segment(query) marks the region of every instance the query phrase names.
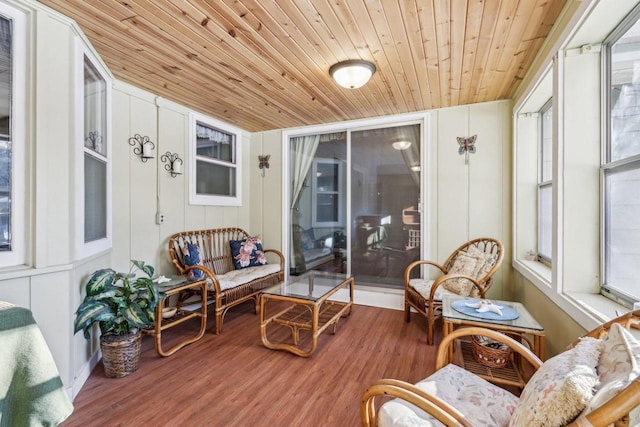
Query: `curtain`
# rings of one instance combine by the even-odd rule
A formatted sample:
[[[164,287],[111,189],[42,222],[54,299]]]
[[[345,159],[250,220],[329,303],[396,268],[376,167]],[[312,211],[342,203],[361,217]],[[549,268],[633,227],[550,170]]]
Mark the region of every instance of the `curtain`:
[[[314,157],[320,141],[320,135],[308,135],[310,136],[293,137],[290,141],[292,154],[291,159],[291,219],[294,261],[294,266],[298,274],[306,271],[301,239],[301,232],[299,224],[298,204],[305,180],[312,165]]]
[[[399,133],[412,142],[410,147],[400,152],[412,178],[417,185],[420,186],[420,125],[412,125],[399,128],[397,128]]]

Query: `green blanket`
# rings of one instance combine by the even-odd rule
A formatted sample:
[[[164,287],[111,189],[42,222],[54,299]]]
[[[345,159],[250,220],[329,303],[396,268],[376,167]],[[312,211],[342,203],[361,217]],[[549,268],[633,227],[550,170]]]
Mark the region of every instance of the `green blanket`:
[[[73,412],[73,407],[65,391],[56,366],[45,340],[33,317],[30,310],[0,302],[0,427],[43,426],[54,426],[65,420]]]

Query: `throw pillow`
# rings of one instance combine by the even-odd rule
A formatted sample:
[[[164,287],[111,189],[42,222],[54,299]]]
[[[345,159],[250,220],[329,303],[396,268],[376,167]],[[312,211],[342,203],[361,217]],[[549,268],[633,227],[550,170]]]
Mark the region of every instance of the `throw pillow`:
[[[231,251],[234,263],[234,266],[236,270],[244,268],[268,264],[267,263],[259,235],[242,240],[231,240],[230,243]]]
[[[460,251],[454,260],[447,274],[459,274],[475,278],[474,275],[480,258],[465,251]],[[449,291],[462,296],[469,296],[475,286],[469,280],[461,278],[453,278],[455,279],[446,280],[442,286]]]
[[[198,244],[187,243],[184,245],[183,250],[185,265],[188,266],[203,265]],[[202,279],[205,275],[204,271],[199,269],[191,270],[195,279]]]
[[[628,380],[630,374],[635,373],[636,377],[640,368],[640,342],[627,330],[619,324],[616,323],[611,326],[607,335],[603,340],[603,353],[598,365],[598,373],[603,384],[617,380]]]
[[[616,323],[611,326],[607,335],[603,340],[603,346],[602,353],[597,368],[601,382],[597,392],[583,413],[586,414],[600,407],[625,388],[640,375],[640,342],[627,330],[619,324]]]
[[[533,375],[522,392],[518,406],[509,424],[510,427],[521,426],[538,426],[542,427],[563,426],[570,422],[579,415],[593,397],[593,391],[598,382],[596,367],[601,352],[602,342],[594,338],[586,337],[579,342],[574,348],[566,351],[546,361]]]
[[[311,227],[310,229],[301,229],[301,237],[302,249],[305,250],[309,250],[314,249],[315,243],[314,231]]]

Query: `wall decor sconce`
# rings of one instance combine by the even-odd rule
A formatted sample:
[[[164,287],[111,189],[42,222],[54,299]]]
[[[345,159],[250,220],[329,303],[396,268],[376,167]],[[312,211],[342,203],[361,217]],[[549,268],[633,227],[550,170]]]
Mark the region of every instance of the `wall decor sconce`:
[[[460,155],[465,154],[465,164],[469,164],[469,153],[476,153],[476,149],[475,144],[477,136],[478,135],[474,135],[470,137],[457,137],[457,141],[459,145],[458,152]]]
[[[259,161],[259,168],[261,171],[261,176],[264,177],[265,175],[265,169],[269,169],[269,163],[270,155],[258,155]]]
[[[102,144],[103,138],[98,131],[91,131],[85,139],[85,146],[97,152],[102,153],[103,149],[103,145]]]
[[[177,153],[166,152],[168,153],[162,155],[160,159],[165,164],[164,166],[165,170],[169,171],[172,177],[175,177],[182,174],[183,161]]]
[[[133,138],[129,138],[129,145],[133,146],[133,153],[141,157],[142,162],[146,162],[148,159],[153,158],[152,152],[155,148],[155,143],[151,142],[148,136],[142,136],[136,133]]]

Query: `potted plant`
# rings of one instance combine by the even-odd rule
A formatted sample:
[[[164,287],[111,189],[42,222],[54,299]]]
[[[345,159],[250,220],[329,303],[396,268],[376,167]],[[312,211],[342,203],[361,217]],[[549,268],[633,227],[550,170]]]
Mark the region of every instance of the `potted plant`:
[[[151,327],[155,320],[155,309],[161,295],[154,286],[151,279],[155,269],[141,261],[133,260],[129,274],[119,273],[109,268],[96,271],[86,284],[86,296],[76,312],[74,324],[74,334],[83,329],[84,337],[89,339],[93,324],[98,323],[101,332],[100,343],[106,377],[123,377],[137,371],[140,351],[141,328]],[[141,271],[148,277],[136,277],[134,273],[136,269]]]

